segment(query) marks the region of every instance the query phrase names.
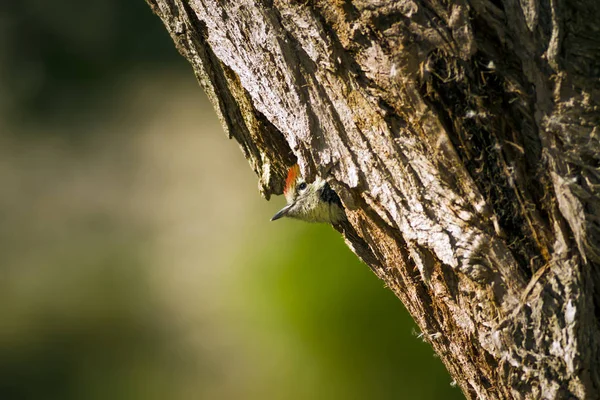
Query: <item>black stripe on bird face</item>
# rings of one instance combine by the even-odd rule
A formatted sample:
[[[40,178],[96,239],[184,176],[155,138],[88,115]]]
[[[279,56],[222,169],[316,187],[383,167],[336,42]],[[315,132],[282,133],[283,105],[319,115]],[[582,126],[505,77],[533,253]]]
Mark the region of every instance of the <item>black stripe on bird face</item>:
[[[336,204],[341,208],[343,207],[340,199],[336,192],[334,191],[328,183],[325,183],[319,194],[321,201],[328,203],[332,203]]]

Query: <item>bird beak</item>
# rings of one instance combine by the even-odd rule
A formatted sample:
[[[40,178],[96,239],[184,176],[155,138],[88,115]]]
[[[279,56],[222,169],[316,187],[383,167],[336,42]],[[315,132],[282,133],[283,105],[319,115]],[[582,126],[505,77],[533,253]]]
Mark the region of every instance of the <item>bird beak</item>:
[[[291,205],[287,205],[273,216],[270,221],[274,221],[281,218],[286,216],[288,212],[291,207]]]

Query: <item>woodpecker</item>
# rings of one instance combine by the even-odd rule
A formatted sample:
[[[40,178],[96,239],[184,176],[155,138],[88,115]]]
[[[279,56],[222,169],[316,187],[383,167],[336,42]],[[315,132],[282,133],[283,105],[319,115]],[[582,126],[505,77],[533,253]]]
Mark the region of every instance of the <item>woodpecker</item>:
[[[325,180],[318,178],[313,183],[307,183],[301,175],[299,167],[297,164],[289,169],[284,189],[284,193],[287,203],[287,205],[272,217],[271,221],[286,217],[302,220],[308,222],[323,222],[337,224],[347,220],[340,198]]]
[[[307,183],[301,175],[298,164],[289,169],[284,189],[284,194],[288,204],[272,217],[271,221],[285,217],[297,219],[309,222],[321,222],[330,223],[338,232],[342,233],[347,243],[360,258],[372,269],[375,274],[381,278],[381,265],[370,249],[368,245],[348,220],[339,196],[335,192],[325,180],[318,178],[312,183]]]

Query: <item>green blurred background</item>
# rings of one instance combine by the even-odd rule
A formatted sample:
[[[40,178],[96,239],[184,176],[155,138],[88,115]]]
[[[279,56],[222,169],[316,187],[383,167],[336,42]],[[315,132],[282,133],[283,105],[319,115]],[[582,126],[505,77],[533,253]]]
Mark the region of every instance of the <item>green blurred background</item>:
[[[0,399],[456,399],[463,398],[430,347],[417,337],[418,331],[400,302],[345,246],[339,234],[329,227],[290,221],[269,222],[269,218],[284,204],[281,197],[269,203],[259,197],[256,179],[235,143],[227,139],[185,60],[178,55],[164,28],[143,0],[105,0],[71,1],[19,0],[0,4],[0,365]]]

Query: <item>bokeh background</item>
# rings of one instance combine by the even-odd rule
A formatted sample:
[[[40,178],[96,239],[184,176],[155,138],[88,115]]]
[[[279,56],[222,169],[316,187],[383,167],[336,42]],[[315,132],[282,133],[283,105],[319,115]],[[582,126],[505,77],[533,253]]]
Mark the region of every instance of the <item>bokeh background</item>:
[[[428,344],[423,343],[403,306],[345,246],[339,234],[329,227],[292,221],[269,222],[269,218],[285,203],[281,197],[269,203],[260,198],[255,178],[234,141],[228,141],[185,60],[179,56],[162,25],[143,0],[24,0],[1,2],[0,15],[0,399],[459,399],[463,397]]]

